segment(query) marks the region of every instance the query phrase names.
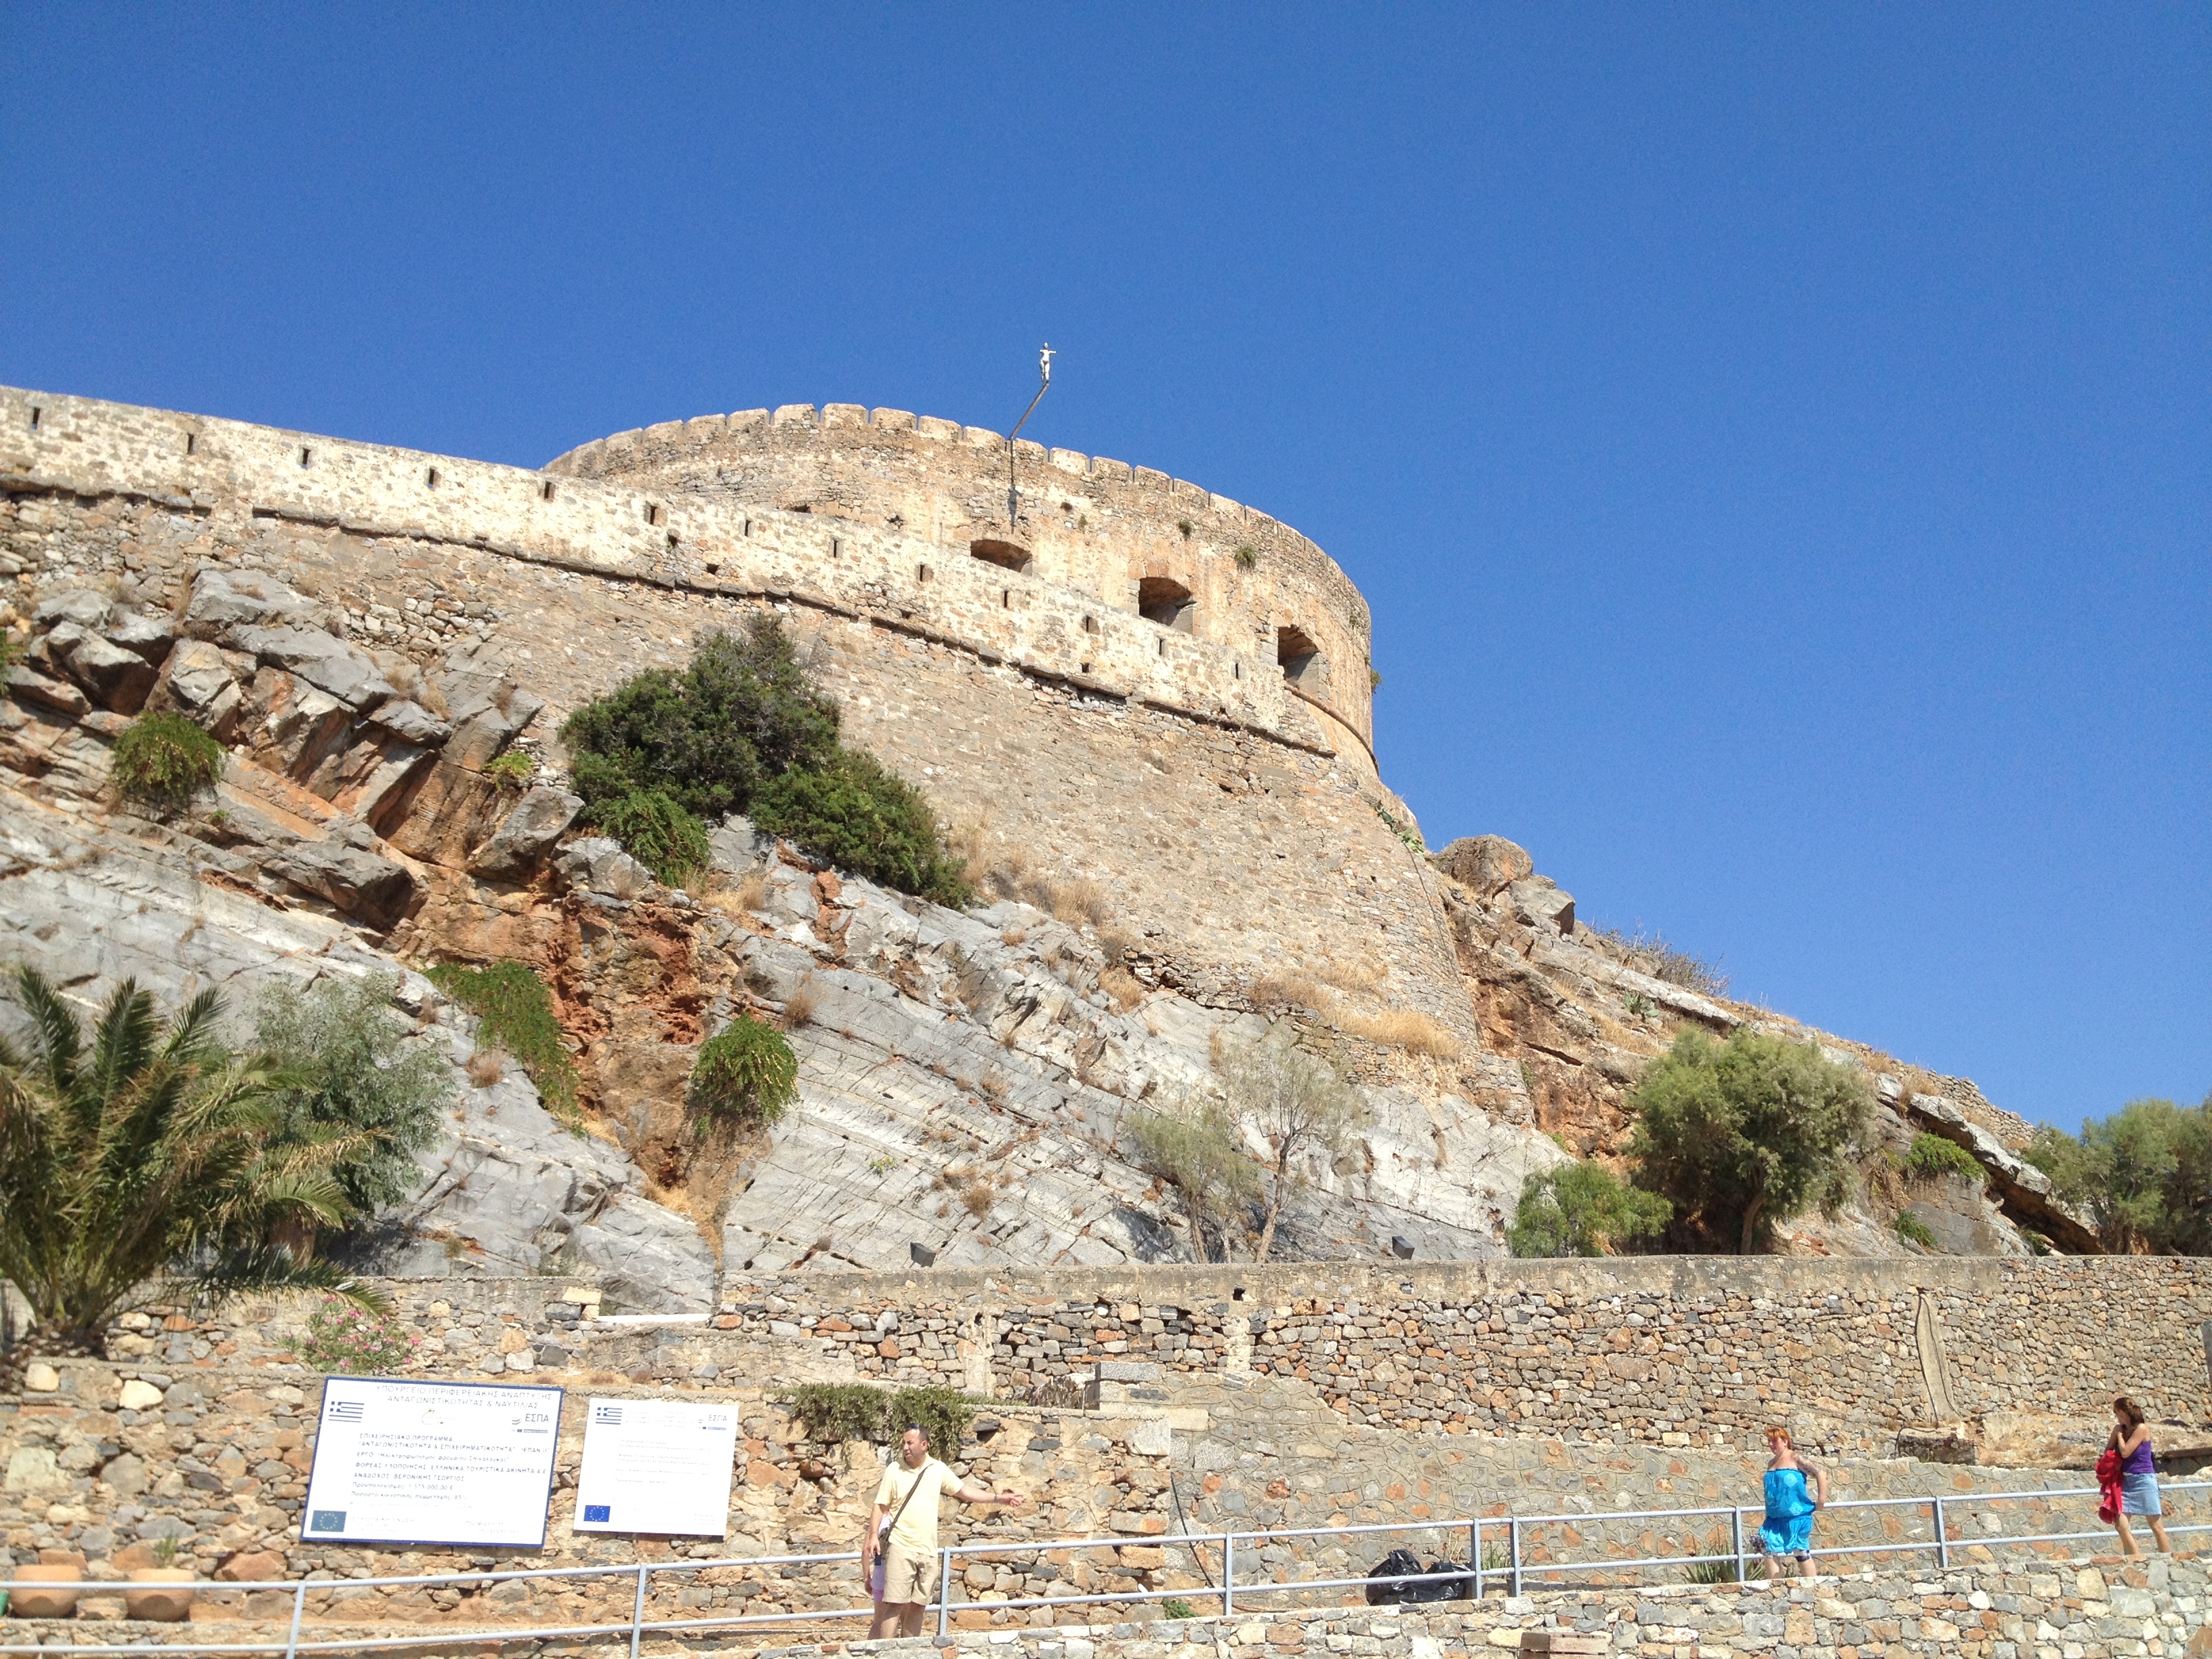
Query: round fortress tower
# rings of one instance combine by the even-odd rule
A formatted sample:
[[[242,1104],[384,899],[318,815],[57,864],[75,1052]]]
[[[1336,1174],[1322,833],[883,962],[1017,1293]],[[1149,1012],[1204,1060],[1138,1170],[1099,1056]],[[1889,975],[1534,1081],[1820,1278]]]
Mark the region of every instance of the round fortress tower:
[[[1076,594],[1228,653],[1232,676],[1272,677],[1313,714],[1331,744],[1373,766],[1369,608],[1338,565],[1310,540],[1265,514],[1152,470],[1018,440],[1012,461],[1018,513],[1008,521],[1008,450],[1003,434],[903,410],[803,404],[671,422],[593,441],[555,459],[544,471],[738,506],[843,520],[928,544],[936,560],[975,559],[1008,572],[1013,580]]]

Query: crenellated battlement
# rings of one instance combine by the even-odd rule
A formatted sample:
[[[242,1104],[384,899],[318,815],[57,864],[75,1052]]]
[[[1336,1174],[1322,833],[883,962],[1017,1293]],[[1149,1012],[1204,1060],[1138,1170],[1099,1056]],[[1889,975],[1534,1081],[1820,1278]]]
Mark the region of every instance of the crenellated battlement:
[[[1265,514],[1152,468],[1018,440],[1012,447],[1018,520],[1008,522],[1008,446],[1002,434],[904,410],[834,404],[785,405],[663,423],[596,441],[556,459],[545,470],[560,476],[627,483],[684,496],[896,530],[929,541],[948,563],[973,558],[1021,571],[1050,586],[1079,591],[1105,607],[1231,651],[1367,746],[1371,743],[1371,623],[1364,598],[1334,561],[1309,538]]]
[[[1023,568],[975,556],[964,543],[977,518],[922,527],[883,491],[855,490],[818,465],[811,499],[757,501],[704,459],[744,453],[820,459],[821,434],[854,432],[987,458],[993,434],[942,436],[951,423],[837,406],[680,422],[602,442],[540,471],[195,415],[0,387],[0,482],[90,495],[134,495],[202,511],[290,520],[375,536],[412,538],[707,594],[792,598],[959,646],[982,657],[1101,695],[1248,729],[1296,747],[1341,757],[1363,775],[1375,774],[1367,733],[1364,603],[1325,554],[1268,519],[1155,474],[1089,461],[1087,507],[1113,526],[1099,556],[1080,565],[1029,515],[1009,530],[1000,496],[1001,543],[1024,536]],[[1362,664],[1354,705],[1324,672],[1289,678],[1277,658],[1276,615],[1308,617],[1291,626]],[[1179,546],[1143,550],[1161,538],[1157,513],[1134,514],[1115,489],[1180,503],[1190,533],[1167,527]],[[1146,581],[1182,587],[1191,614],[1184,625],[1152,619],[1136,604]],[[1024,493],[1075,476],[1054,452],[1035,450],[1045,472],[1023,477]],[[1139,570],[1120,593],[1104,568],[1118,556]],[[775,489],[789,493],[805,468],[779,465]],[[984,468],[932,470],[939,482],[983,477]],[[1253,566],[1239,565],[1236,547],[1253,547]],[[761,447],[755,431],[785,436]]]

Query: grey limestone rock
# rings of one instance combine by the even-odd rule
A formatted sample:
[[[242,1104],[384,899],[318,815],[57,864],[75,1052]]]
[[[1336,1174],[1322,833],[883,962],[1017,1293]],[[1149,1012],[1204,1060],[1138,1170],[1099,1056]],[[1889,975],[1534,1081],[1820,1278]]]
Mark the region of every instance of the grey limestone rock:
[[[380,704],[368,718],[370,724],[411,744],[428,749],[442,745],[452,734],[452,724],[435,716],[412,700],[395,697]]]
[[[44,630],[63,623],[72,623],[86,630],[98,629],[106,623],[113,605],[108,595],[94,589],[78,588],[52,594],[37,605],[33,612],[33,629]]]
[[[544,707],[543,700],[519,687],[489,651],[480,644],[448,653],[447,672],[438,683],[455,728],[447,747],[447,758],[471,770],[480,770],[526,727]]]
[[[335,840],[319,842],[297,840],[269,864],[271,872],[302,890],[325,899],[340,910],[380,930],[388,929],[409,911],[421,890],[416,876],[404,866],[374,853]]]
[[[71,676],[104,708],[124,715],[136,714],[144,704],[157,681],[157,671],[144,657],[97,634],[86,633],[62,646],[55,641],[65,630],[58,628],[49,637],[49,650],[63,660]]]
[[[188,638],[175,644],[162,666],[156,701],[162,705],[174,707],[218,735],[234,715],[242,695],[228,661],[215,645]]]
[[[656,885],[650,872],[623,849],[619,842],[609,837],[587,837],[571,843],[562,854],[556,866],[570,887],[621,900],[635,899]]]
[[[1516,915],[1528,925],[1552,927],[1562,935],[1571,935],[1575,930],[1574,902],[1572,896],[1559,889],[1547,877],[1534,876],[1510,883],[1505,890]]]
[[[234,628],[295,627],[320,629],[325,614],[321,607],[272,576],[256,571],[208,568],[196,575],[184,619],[184,631],[193,639],[217,641]]]
[[[157,667],[163,662],[177,636],[176,621],[165,612],[133,611],[115,615],[102,631],[110,641],[136,653]]]
[[[237,626],[227,630],[225,640],[239,649],[252,652],[261,663],[285,670],[356,711],[369,711],[397,694],[374,660],[364,653],[318,628],[289,625],[273,628]]]
[[[90,709],[90,702],[76,685],[45,676],[19,663],[8,671],[6,684],[9,696],[19,701],[36,703],[72,716],[82,716]]]
[[[470,867],[475,873],[497,878],[512,876],[535,866],[565,833],[582,807],[581,797],[550,786],[538,786],[526,792],[491,836],[471,858]]]

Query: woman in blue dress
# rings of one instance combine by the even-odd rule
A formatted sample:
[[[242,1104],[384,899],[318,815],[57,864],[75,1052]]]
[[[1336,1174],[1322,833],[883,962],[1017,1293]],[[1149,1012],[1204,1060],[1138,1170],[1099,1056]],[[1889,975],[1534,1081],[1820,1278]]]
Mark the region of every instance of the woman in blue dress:
[[[1771,1456],[1764,1479],[1765,1518],[1758,1534],[1760,1547],[1766,1558],[1769,1581],[1785,1576],[1783,1559],[1794,1557],[1805,1577],[1812,1576],[1811,1535],[1814,1512],[1827,1501],[1825,1472],[1797,1457],[1790,1430],[1778,1425],[1765,1430]]]

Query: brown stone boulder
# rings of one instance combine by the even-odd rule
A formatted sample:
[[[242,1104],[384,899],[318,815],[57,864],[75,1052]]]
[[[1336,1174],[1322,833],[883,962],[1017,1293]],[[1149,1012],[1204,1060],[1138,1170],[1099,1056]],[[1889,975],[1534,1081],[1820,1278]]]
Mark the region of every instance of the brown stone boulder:
[[[1534,873],[1532,857],[1522,848],[1501,836],[1486,835],[1457,839],[1431,856],[1433,864],[1446,874],[1486,897]]]

